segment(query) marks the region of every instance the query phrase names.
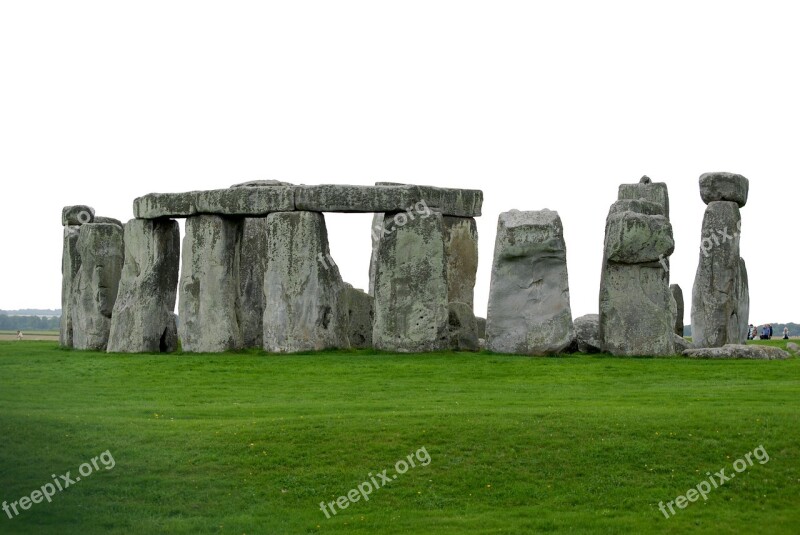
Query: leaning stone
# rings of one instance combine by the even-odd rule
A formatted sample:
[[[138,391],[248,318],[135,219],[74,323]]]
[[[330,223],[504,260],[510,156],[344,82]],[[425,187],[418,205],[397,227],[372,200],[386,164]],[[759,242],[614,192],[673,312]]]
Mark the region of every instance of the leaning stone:
[[[582,353],[595,353],[602,352],[602,344],[599,335],[599,314],[588,314],[574,319],[574,325],[577,342],[577,350]]]
[[[244,187],[182,193],[153,193],[134,199],[133,210],[136,217],[146,219],[187,217],[199,214],[211,214],[231,216],[264,216],[272,212],[294,210],[294,187],[274,186],[276,187]]]
[[[85,205],[76,205],[72,206],[65,206],[62,210],[62,225],[66,226],[70,225],[75,226],[94,222],[95,216],[95,212],[93,208]]]
[[[295,352],[349,347],[347,328],[346,306],[340,300],[343,284],[338,268],[331,260],[324,215],[316,212],[299,211],[271,213],[267,218],[267,230],[269,259],[264,279],[264,291],[265,305],[263,321],[263,348],[269,352]]]
[[[242,348],[241,333],[237,315],[238,305],[238,290],[235,254],[238,226],[235,220],[213,215],[197,215],[186,220],[182,252],[182,263],[179,287],[179,335],[183,351],[196,353],[211,352],[221,352]]]
[[[410,219],[429,213],[433,209],[445,215],[464,217],[475,217],[481,215],[483,195],[480,190],[457,189],[410,185],[379,185],[373,186],[351,185],[314,185],[294,187],[296,209],[325,212],[405,212]]]
[[[558,353],[567,348],[574,337],[569,296],[566,250],[561,220],[557,212],[548,210],[522,212],[514,210],[499,214],[488,306],[486,332],[488,349],[493,352],[538,355]]]
[[[672,318],[674,318],[674,330],[675,334],[682,337],[684,329],[684,301],[682,289],[678,284],[670,285]]]
[[[347,317],[348,340],[352,348],[365,349],[372,348],[373,323],[374,311],[374,301],[373,297],[359,289],[353,288],[352,285],[345,283],[342,290],[343,294],[341,298],[342,305],[345,309]]]
[[[450,302],[448,306],[449,313],[448,326],[450,341],[450,349],[457,351],[479,351],[479,346],[477,331],[477,323],[471,306],[464,303],[454,302]]]
[[[653,216],[629,211],[625,212],[613,212],[607,217],[605,243],[606,257],[608,261],[626,264],[638,264],[658,261],[671,255],[674,250],[674,244],[671,224],[667,218],[659,215]]]
[[[618,192],[618,200],[633,199],[633,200],[642,199],[655,203],[663,208],[663,215],[669,219],[669,204],[668,189],[666,183],[660,182],[640,182],[641,183],[633,184],[620,184]]]
[[[265,306],[263,287],[268,258],[267,218],[243,218],[239,225],[239,233],[236,248],[236,270],[238,277],[238,290],[239,322],[242,334],[243,348],[263,348],[263,313]]]
[[[112,313],[117,295],[124,258],[123,231],[117,225],[100,223],[81,224],[77,244],[77,248],[80,259],[80,266],[72,292],[72,309],[73,345],[76,349],[95,350],[106,350],[110,331]]]
[[[739,209],[736,203],[728,201],[715,201],[710,203],[706,209],[702,225],[702,240],[698,266],[693,286],[691,315],[693,346],[698,348],[707,347],[720,347],[726,344],[741,342],[741,324],[739,314],[739,297],[742,290],[740,275],[741,266],[739,260],[739,234],[734,230],[739,228],[741,219]]]
[[[153,353],[174,351],[176,345],[173,334],[175,321],[174,314],[177,290],[180,254],[180,237],[178,223],[174,220],[150,220],[132,219],[124,226],[125,258],[117,297],[113,311],[107,352],[130,353]]]
[[[444,242],[443,218],[439,212],[432,212],[426,216],[419,215],[413,219],[399,220],[392,214],[385,214],[375,264],[375,311],[373,335],[373,343],[376,349],[401,352],[420,352],[444,350],[448,347],[448,291]]]
[[[449,302],[459,302],[467,304],[471,309],[474,305],[473,301],[478,261],[478,243],[477,226],[474,218],[467,218],[444,216],[443,221],[444,228],[445,252],[447,265],[448,297]]]
[[[73,347],[73,334],[72,313],[73,295],[80,264],[80,256],[77,248],[80,226],[69,225],[64,227],[63,236],[62,263],[62,284],[61,303],[62,313],[60,319],[60,333],[59,342],[61,347],[69,348]]]
[[[674,342],[675,352],[679,354],[686,350],[691,348],[691,343],[682,336],[675,334],[674,337]]]
[[[705,173],[701,175],[699,180],[701,197],[704,203],[709,204],[716,201],[726,201],[735,202],[740,208],[744,207],[747,201],[749,189],[749,183],[748,179],[738,174],[723,172],[715,172],[711,173]]]
[[[791,357],[789,353],[779,348],[770,346],[750,344],[749,345],[739,344],[727,344],[721,347],[689,349],[683,351],[683,355],[694,358],[731,359],[737,358],[746,359],[773,360],[780,360],[787,359]]]

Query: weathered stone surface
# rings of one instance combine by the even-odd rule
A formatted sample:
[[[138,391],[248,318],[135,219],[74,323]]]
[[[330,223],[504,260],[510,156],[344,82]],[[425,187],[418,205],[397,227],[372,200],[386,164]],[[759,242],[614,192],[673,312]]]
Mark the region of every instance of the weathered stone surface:
[[[647,179],[647,181],[634,184],[620,184],[618,192],[618,200],[633,199],[631,200],[643,199],[657,204],[663,207],[663,215],[669,219],[669,204],[668,189],[666,184],[662,182],[652,182],[648,177],[642,177]]]
[[[443,218],[444,232],[445,255],[447,267],[448,295],[449,302],[458,302],[465,303],[470,307],[474,307],[474,289],[476,278],[478,262],[478,241],[477,226],[474,218],[466,218],[446,216]]]
[[[102,223],[113,224],[117,226],[124,231],[124,227],[123,223],[119,220],[115,218],[108,217],[102,216],[95,216],[93,223]]]
[[[602,352],[602,344],[599,335],[599,314],[588,314],[574,319],[574,325],[577,342],[577,350],[582,353],[593,353]]]
[[[604,350],[614,355],[629,356],[654,356],[674,354],[674,324],[671,310],[668,272],[658,263],[633,265],[604,262],[605,266],[601,280],[600,301],[600,337]]]
[[[75,226],[94,222],[95,216],[95,212],[93,208],[85,205],[76,205],[72,206],[65,206],[62,210],[62,225],[66,226],[70,225]]]
[[[81,225],[76,246],[80,259],[80,265],[72,292],[72,302],[71,313],[73,333],[73,345],[76,349],[105,350],[107,345],[110,330],[112,313],[117,294],[124,257],[123,230],[114,224],[90,223]]]
[[[240,188],[263,187],[286,186],[292,186],[291,183],[274,180],[254,180],[241,183],[233,184],[230,188]]]
[[[568,347],[574,337],[569,296],[566,250],[562,224],[557,212],[548,210],[522,212],[513,210],[499,215],[492,270],[486,329],[488,350],[495,352],[538,355],[557,353]]]
[[[479,339],[485,339],[486,333],[486,319],[481,317],[476,317],[477,335]]]
[[[383,224],[386,214],[382,213],[374,213],[371,225],[371,242],[372,246],[369,269],[369,286],[368,291],[369,295],[374,296],[375,282],[375,278],[377,270],[377,264],[379,245],[384,229]]]
[[[329,261],[330,253],[324,216],[319,212],[275,212],[267,217],[267,228],[269,259],[264,280],[265,307],[263,321],[263,339],[264,349],[269,352],[295,352],[349,347],[346,308],[340,301],[343,284],[338,268],[335,263]]]
[[[200,215],[187,218],[182,253],[182,263],[179,287],[179,325],[178,330],[183,352],[221,352],[242,348],[242,341],[240,327],[237,316],[239,288],[238,288],[235,251],[238,231],[238,221],[214,215]]]
[[[465,303],[455,302],[450,302],[448,306],[449,313],[448,326],[450,341],[450,349],[457,351],[479,351],[479,346],[476,319],[473,312],[472,306]]]
[[[276,187],[242,187],[214,190],[179,193],[153,193],[134,199],[133,210],[136,217],[146,219],[165,218],[180,218],[200,214],[213,214],[233,216],[263,216],[272,212],[294,210],[294,192],[293,187],[274,186]]]
[[[782,360],[792,357],[789,353],[779,348],[775,347],[760,345],[726,344],[721,347],[698,348],[685,350],[682,354],[689,357],[698,358],[709,358],[730,359],[735,358],[769,360]]]
[[[681,337],[683,336],[684,326],[684,301],[682,289],[678,284],[670,284],[672,318],[674,318],[674,330],[675,334]]]
[[[72,315],[73,291],[80,266],[80,256],[77,247],[80,226],[70,225],[64,227],[63,232],[62,267],[62,289],[61,300],[62,314],[60,320],[60,335],[59,340],[61,347],[73,347],[73,332]]]
[[[378,243],[374,282],[375,312],[373,335],[373,343],[376,349],[403,352],[419,352],[443,350],[449,346],[448,332],[447,281],[443,223],[442,215],[437,212],[430,212],[405,221],[403,225],[391,213],[384,216],[382,235]]]
[[[628,264],[636,264],[654,262],[671,255],[674,250],[674,244],[671,224],[666,217],[659,215],[646,215],[631,211],[619,212],[612,210],[607,219],[605,251],[607,260],[614,262]]]
[[[795,353],[800,352],[800,345],[797,344],[793,342],[789,342],[788,344],[787,342],[787,349]]]
[[[236,249],[236,271],[238,276],[239,308],[239,322],[242,334],[243,348],[263,348],[263,312],[265,307],[264,292],[264,278],[268,261],[267,218],[243,218],[239,224],[239,231]]]
[[[682,336],[675,334],[673,339],[674,343],[675,353],[679,354],[686,350],[691,348],[691,343],[687,339]]]
[[[410,219],[433,209],[443,214],[461,217],[480,217],[483,198],[483,193],[479,190],[440,188],[429,186],[403,185],[378,185],[374,186],[352,185],[312,185],[312,186],[295,186],[295,206],[297,210],[340,212],[405,212]]]
[[[112,315],[108,351],[137,353],[146,352],[170,352],[176,349],[174,312],[177,292],[180,254],[180,239],[178,223],[173,220],[150,220],[132,219],[125,225],[124,232],[125,258],[119,288]]]
[[[740,208],[745,206],[748,197],[749,187],[749,180],[742,175],[726,172],[703,173],[699,178],[700,192],[702,200],[707,204],[716,201],[726,201],[735,202]]]
[[[347,330],[350,346],[354,348],[365,349],[372,347],[372,338],[374,311],[374,301],[373,297],[359,289],[352,288],[352,285],[345,283],[342,290],[343,294],[341,298],[341,303],[345,310],[347,318]]]
[[[643,199],[623,199],[613,203],[609,211],[609,215],[618,213],[631,212],[647,215],[657,215],[661,216],[665,215],[663,205]]]
[[[709,204],[705,212],[702,227],[702,239],[698,265],[692,293],[692,310],[691,314],[693,346],[698,348],[707,347],[720,347],[726,344],[742,342],[741,324],[739,316],[739,297],[742,290],[740,275],[741,265],[739,261],[739,234],[733,230],[740,227],[740,212],[736,203],[727,201],[714,201]]]
[[[746,265],[744,260],[740,256],[739,261],[739,270],[737,275],[736,284],[737,313],[739,324],[739,343],[746,343],[749,326],[749,283]]]

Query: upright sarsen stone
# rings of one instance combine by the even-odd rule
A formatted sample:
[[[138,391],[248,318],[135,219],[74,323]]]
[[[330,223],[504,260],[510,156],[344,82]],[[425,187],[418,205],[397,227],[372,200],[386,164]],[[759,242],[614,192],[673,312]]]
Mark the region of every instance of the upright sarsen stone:
[[[295,352],[349,347],[346,308],[340,301],[343,284],[338,268],[331,260],[324,216],[317,212],[297,211],[272,213],[267,218],[267,239],[270,258],[266,268],[264,280],[263,348],[269,352]]]
[[[77,349],[106,350],[111,324],[111,317],[117,294],[124,257],[123,230],[115,224],[99,223],[88,223],[80,226],[76,247],[80,258],[80,265],[72,291],[72,306],[70,312],[72,323],[73,347]]]
[[[702,224],[701,245],[698,266],[693,288],[691,315],[693,346],[698,348],[707,347],[720,347],[741,342],[740,301],[742,268],[740,263],[738,230],[741,224],[741,219],[738,203],[731,201],[713,201],[708,204]],[[747,318],[743,318],[746,327]]]
[[[244,348],[263,348],[263,313],[265,305],[263,287],[268,260],[267,225],[267,218],[243,218],[240,223],[238,240],[236,250],[236,260],[238,280],[239,302],[239,318],[242,335],[242,340]]]
[[[69,348],[73,347],[73,330],[72,317],[73,291],[80,266],[80,257],[77,247],[80,226],[68,225],[63,227],[62,270],[62,285],[61,302],[62,312],[60,320],[60,336],[59,341],[61,347]]]
[[[450,303],[457,302],[467,304],[470,308],[474,307],[474,289],[478,264],[478,237],[476,221],[472,218],[443,216],[445,255],[447,267],[448,299]]]
[[[222,352],[242,347],[241,332],[237,314],[239,293],[235,250],[239,225],[236,220],[216,215],[199,215],[187,217],[182,252],[182,264],[179,288],[180,295],[178,332],[184,352]]]
[[[442,214],[430,211],[426,213],[387,213],[384,218],[375,261],[374,282],[375,311],[373,335],[374,348],[382,350],[405,352],[418,352],[444,350],[449,346],[448,325],[448,290]]]
[[[744,259],[739,257],[739,270],[737,280],[737,298],[738,304],[737,309],[737,313],[739,324],[739,342],[743,344],[746,343],[749,326],[749,283],[747,271]]]
[[[513,210],[500,214],[498,221],[486,325],[487,349],[494,352],[538,355],[557,353],[567,348],[575,337],[571,314],[565,244],[561,220],[557,212],[548,210],[524,212]]]
[[[674,330],[675,334],[682,337],[684,329],[684,301],[682,289],[678,284],[671,284],[670,286],[672,309],[672,313],[674,320]]]
[[[125,257],[119,289],[112,316],[108,352],[171,352],[176,350],[176,329],[174,313],[177,291],[180,254],[180,239],[178,223],[173,220],[152,220],[132,219],[124,226]]]

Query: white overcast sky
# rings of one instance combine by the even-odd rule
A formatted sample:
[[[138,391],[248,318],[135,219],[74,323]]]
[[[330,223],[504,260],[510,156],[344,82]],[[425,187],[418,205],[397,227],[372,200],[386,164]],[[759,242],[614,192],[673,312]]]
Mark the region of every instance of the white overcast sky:
[[[253,179],[277,179],[297,183],[373,184],[376,180],[483,189],[476,313],[485,314],[497,217],[501,211],[551,209],[559,211],[565,227],[573,316],[596,312],[605,218],[620,183],[637,181],[644,174],[668,184],[676,243],[670,279],[683,287],[688,309],[698,257],[703,204],[699,197],[698,176],[706,171],[733,171],[750,178],[750,198],[743,215],[742,254],[750,270],[751,322],[800,321],[795,247],[800,169],[800,11],[789,2],[413,2],[397,2],[0,2],[0,165],[3,238],[0,268],[0,309],[60,307],[61,207],[87,203],[103,215],[129,220],[134,197],[151,192],[218,188]],[[332,253],[346,281],[367,288],[371,215],[327,215]]]

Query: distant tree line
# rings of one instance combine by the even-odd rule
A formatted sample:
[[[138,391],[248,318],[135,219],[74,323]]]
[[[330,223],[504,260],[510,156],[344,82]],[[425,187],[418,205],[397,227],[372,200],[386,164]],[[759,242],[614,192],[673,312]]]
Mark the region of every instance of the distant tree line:
[[[48,330],[58,330],[60,327],[60,317],[43,317],[32,315],[18,315],[11,316],[4,314],[0,314],[0,330],[25,331]]]

